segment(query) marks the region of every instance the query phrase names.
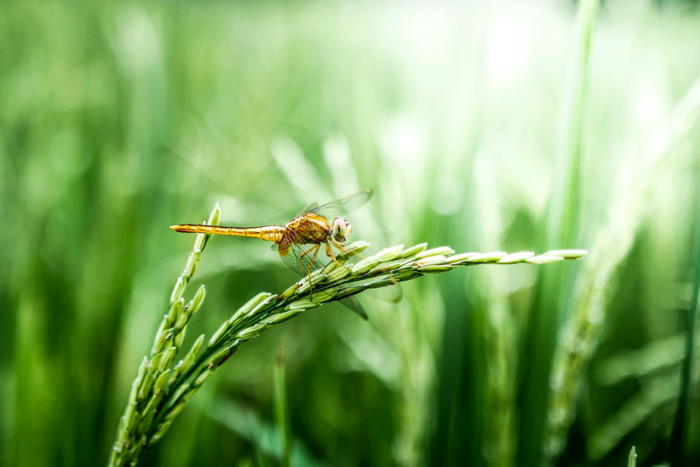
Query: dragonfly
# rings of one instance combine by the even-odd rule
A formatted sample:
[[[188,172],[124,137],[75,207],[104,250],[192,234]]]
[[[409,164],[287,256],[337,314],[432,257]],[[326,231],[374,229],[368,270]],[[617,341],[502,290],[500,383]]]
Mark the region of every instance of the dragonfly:
[[[181,224],[170,226],[173,231],[187,233],[199,233],[248,237],[273,242],[272,249],[277,251],[285,264],[302,277],[310,277],[313,272],[326,266],[332,261],[345,268],[337,259],[337,254],[344,251],[353,227],[348,220],[335,214],[347,213],[365,204],[372,197],[373,191],[368,188],[342,198],[320,205],[314,202],[284,225],[270,225],[255,227],[216,226],[203,224]],[[367,320],[367,314],[355,297],[350,296],[340,302]],[[385,294],[385,298],[395,302],[401,300],[401,290],[398,283],[390,286],[391,292]],[[353,255],[346,261],[353,263],[361,259],[361,255]]]

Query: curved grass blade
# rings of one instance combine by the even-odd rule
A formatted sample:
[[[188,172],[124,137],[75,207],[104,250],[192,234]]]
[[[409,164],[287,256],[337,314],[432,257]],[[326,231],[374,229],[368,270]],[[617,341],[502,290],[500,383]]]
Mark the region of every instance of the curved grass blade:
[[[688,430],[690,411],[690,403],[692,396],[692,367],[695,350],[695,330],[697,322],[700,288],[700,202],[697,202],[697,207],[694,252],[694,263],[693,267],[694,281],[691,306],[687,318],[685,359],[683,363],[681,381],[681,391],[669,445],[667,457],[671,465],[685,466],[685,460],[688,454],[687,447]]]

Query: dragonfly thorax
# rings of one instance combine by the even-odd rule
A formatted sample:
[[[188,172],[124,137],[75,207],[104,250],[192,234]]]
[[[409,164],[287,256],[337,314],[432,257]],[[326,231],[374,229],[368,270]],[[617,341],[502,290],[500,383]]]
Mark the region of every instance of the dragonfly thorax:
[[[352,230],[352,226],[347,220],[337,217],[333,221],[331,227],[331,233],[334,239],[339,242],[346,242]]]

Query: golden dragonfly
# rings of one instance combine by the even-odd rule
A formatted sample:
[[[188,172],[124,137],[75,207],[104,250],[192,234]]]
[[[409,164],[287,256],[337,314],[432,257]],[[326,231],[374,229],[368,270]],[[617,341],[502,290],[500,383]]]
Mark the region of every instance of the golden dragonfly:
[[[352,230],[352,224],[341,216],[332,217],[336,213],[349,212],[363,205],[372,197],[373,190],[365,189],[351,195],[320,205],[314,202],[299,214],[284,225],[271,225],[256,227],[242,227],[216,226],[201,224],[180,224],[169,227],[176,232],[214,234],[254,238],[274,242],[273,249],[277,251],[286,265],[303,277],[310,277],[311,273],[326,266],[332,261],[343,267],[336,258],[337,254],[343,252]],[[357,300],[352,296],[340,301],[345,305],[366,319],[366,314]],[[398,283],[392,286],[389,301],[398,301],[401,297],[401,290]],[[351,262],[359,261],[360,257],[356,254],[347,260]]]

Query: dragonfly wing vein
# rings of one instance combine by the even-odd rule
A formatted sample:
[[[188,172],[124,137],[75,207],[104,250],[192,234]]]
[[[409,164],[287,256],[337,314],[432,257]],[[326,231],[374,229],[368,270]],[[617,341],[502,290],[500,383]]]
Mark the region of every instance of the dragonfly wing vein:
[[[308,276],[308,274],[324,267],[332,260],[325,255],[325,250],[324,245],[301,243],[302,241],[298,235],[292,231],[288,231],[279,245],[278,251],[282,259],[287,266],[301,276]],[[313,249],[318,247],[320,251],[315,256]]]
[[[336,216],[336,214],[346,214],[362,206],[372,197],[373,191],[368,188],[355,193],[346,197],[329,202],[311,209],[306,212],[311,212],[327,219],[330,219]]]

